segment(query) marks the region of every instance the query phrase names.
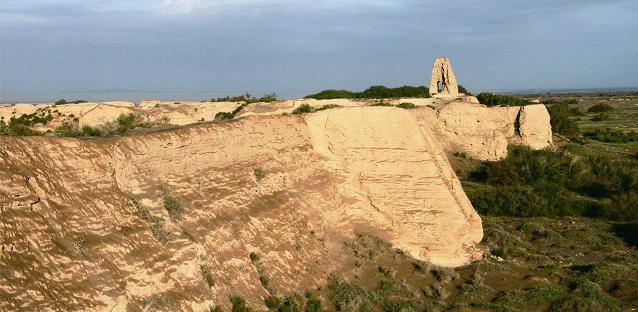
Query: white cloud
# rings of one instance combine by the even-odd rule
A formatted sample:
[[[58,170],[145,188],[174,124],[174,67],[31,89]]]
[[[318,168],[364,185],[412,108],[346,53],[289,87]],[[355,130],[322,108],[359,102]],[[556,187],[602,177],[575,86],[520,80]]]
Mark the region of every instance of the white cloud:
[[[404,0],[162,0],[154,6],[155,11],[165,14],[174,15],[181,15],[199,12],[218,12],[227,9],[242,7],[250,7],[255,8],[259,7],[276,6],[291,8],[302,8],[306,9],[310,8],[322,10],[323,9],[346,8],[385,8],[398,7],[402,6],[405,2]]]
[[[161,0],[163,1],[154,8],[161,13],[170,14],[187,14],[193,12],[194,9],[206,2],[202,0]]]

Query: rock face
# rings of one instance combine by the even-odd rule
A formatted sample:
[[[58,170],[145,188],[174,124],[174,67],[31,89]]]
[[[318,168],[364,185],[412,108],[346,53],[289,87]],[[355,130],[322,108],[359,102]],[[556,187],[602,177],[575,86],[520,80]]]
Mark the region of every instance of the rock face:
[[[526,145],[536,149],[552,147],[552,135],[549,115],[544,105],[540,104],[521,107],[487,107],[483,105],[467,102],[454,101],[433,110],[413,110],[412,112],[421,123],[429,125],[442,148],[449,152],[463,152],[472,158],[480,160],[498,160],[507,156],[507,146]]]
[[[431,78],[429,88],[429,93],[433,95],[437,94],[447,96],[455,96],[459,94],[458,90],[458,86],[454,72],[450,63],[447,57],[443,57],[439,58],[436,58],[433,65]]]
[[[270,291],[258,281],[263,275],[270,279],[269,286],[281,293],[318,287],[329,273],[346,267],[344,243],[358,233],[369,233],[383,238],[418,259],[449,266],[462,265],[481,255],[475,248],[482,237],[481,219],[474,211],[425,117],[421,118],[412,111],[389,107],[347,107],[301,116],[256,116],[223,123],[207,123],[141,135],[92,139],[41,137],[0,137],[0,245],[0,310],[99,310],[120,311],[148,309],[150,303],[160,303],[175,310],[203,310],[214,304],[228,305],[228,295],[239,294],[253,304],[261,304]],[[249,257],[251,252],[260,255],[260,270]],[[418,109],[434,114],[430,108]]]
[[[540,104],[528,105],[520,108],[519,119],[519,129],[518,133],[521,139],[521,144],[536,149],[542,149],[552,145],[552,134],[549,113],[544,105]]]

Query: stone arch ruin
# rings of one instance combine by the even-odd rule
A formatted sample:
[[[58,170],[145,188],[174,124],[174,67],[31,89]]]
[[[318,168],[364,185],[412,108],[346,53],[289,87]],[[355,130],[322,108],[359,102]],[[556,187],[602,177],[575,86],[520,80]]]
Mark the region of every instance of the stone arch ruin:
[[[450,95],[454,96],[459,94],[457,81],[451,65],[447,57],[441,57],[435,59],[432,70],[432,74],[429,89],[430,94]]]

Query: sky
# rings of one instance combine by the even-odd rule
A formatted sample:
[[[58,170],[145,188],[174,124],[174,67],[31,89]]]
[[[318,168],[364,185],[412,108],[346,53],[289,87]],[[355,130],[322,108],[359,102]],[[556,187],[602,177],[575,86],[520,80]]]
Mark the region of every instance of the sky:
[[[536,89],[638,87],[638,0],[591,0],[452,0],[442,1],[420,0],[194,0],[1,0],[0,5],[0,102],[48,100],[78,96],[99,101],[101,97],[187,97],[200,99],[248,92],[257,95],[275,92],[281,97],[296,97],[326,89],[362,90],[372,85],[428,85],[432,62],[436,56],[449,56],[459,83],[472,91]]]

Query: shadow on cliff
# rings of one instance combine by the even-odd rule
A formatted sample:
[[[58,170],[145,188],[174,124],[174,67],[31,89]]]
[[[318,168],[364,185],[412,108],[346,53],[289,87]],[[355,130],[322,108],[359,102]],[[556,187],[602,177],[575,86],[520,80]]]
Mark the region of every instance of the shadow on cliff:
[[[628,223],[624,224],[615,224],[613,227],[613,232],[627,243],[635,247],[638,247],[638,223]]]

